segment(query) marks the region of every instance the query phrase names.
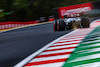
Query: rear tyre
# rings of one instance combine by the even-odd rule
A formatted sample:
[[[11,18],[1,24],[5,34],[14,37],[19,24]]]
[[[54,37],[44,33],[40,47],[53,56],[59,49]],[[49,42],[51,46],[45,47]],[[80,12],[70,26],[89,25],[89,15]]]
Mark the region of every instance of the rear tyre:
[[[64,31],[66,29],[66,25],[63,19],[59,19],[57,22],[57,31]]]
[[[90,24],[89,17],[85,16],[86,17],[82,17],[81,22],[82,27],[83,25],[83,28],[88,28]]]

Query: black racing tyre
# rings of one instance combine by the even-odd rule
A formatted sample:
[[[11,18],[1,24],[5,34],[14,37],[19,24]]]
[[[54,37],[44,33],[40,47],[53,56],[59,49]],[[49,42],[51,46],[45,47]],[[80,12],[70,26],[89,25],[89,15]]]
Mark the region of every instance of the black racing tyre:
[[[90,22],[89,17],[85,16],[86,17],[82,17],[81,20],[81,24],[83,28],[88,28],[90,24]]]
[[[66,27],[66,25],[63,19],[59,19],[57,22],[57,31],[64,31]]]
[[[53,26],[54,31],[57,31],[57,20],[55,20],[54,19]]]

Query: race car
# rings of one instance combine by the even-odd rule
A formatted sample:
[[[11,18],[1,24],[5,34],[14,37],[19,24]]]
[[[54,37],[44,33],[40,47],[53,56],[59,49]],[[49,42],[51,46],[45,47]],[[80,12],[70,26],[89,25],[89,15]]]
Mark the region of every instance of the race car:
[[[70,16],[64,16],[64,19],[61,18],[59,19],[54,20],[53,25],[54,32],[55,31],[59,31],[70,30],[76,28],[88,28],[90,24],[89,17],[85,16],[86,15],[81,14],[81,16],[76,16],[70,17],[72,16],[68,17]]]

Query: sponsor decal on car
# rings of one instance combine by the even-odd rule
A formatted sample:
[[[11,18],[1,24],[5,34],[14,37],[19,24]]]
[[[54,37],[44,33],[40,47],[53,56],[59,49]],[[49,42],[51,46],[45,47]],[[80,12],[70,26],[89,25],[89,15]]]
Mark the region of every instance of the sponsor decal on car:
[[[58,9],[60,19],[61,17],[62,19],[64,15],[74,15],[79,16],[80,14],[80,13],[92,10],[93,8],[92,3],[86,3],[82,4],[74,5],[70,6],[62,7]]]

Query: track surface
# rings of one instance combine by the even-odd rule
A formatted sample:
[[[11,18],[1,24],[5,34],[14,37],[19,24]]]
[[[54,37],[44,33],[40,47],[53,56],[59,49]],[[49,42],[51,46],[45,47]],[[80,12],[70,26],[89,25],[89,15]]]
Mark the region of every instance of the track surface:
[[[62,35],[66,34],[67,33],[71,31],[54,32],[52,28],[53,26],[53,24],[52,23],[48,23],[46,24],[45,24],[34,26],[29,27],[21,29],[19,29],[3,33],[0,33],[0,54],[1,52],[0,57],[0,67],[12,67],[19,62],[28,56],[32,53],[33,53],[44,46],[52,41],[57,38],[61,36]]]
[[[3,33],[0,33],[0,54],[1,52],[0,57],[0,67],[12,67],[19,62],[28,56],[41,48],[55,39],[65,34],[66,34],[72,30],[67,31],[55,32],[54,32],[52,28],[53,26],[53,24],[52,23],[48,23],[46,24],[38,25],[24,28],[11,31]],[[96,19],[97,18],[92,18],[92,20]]]

